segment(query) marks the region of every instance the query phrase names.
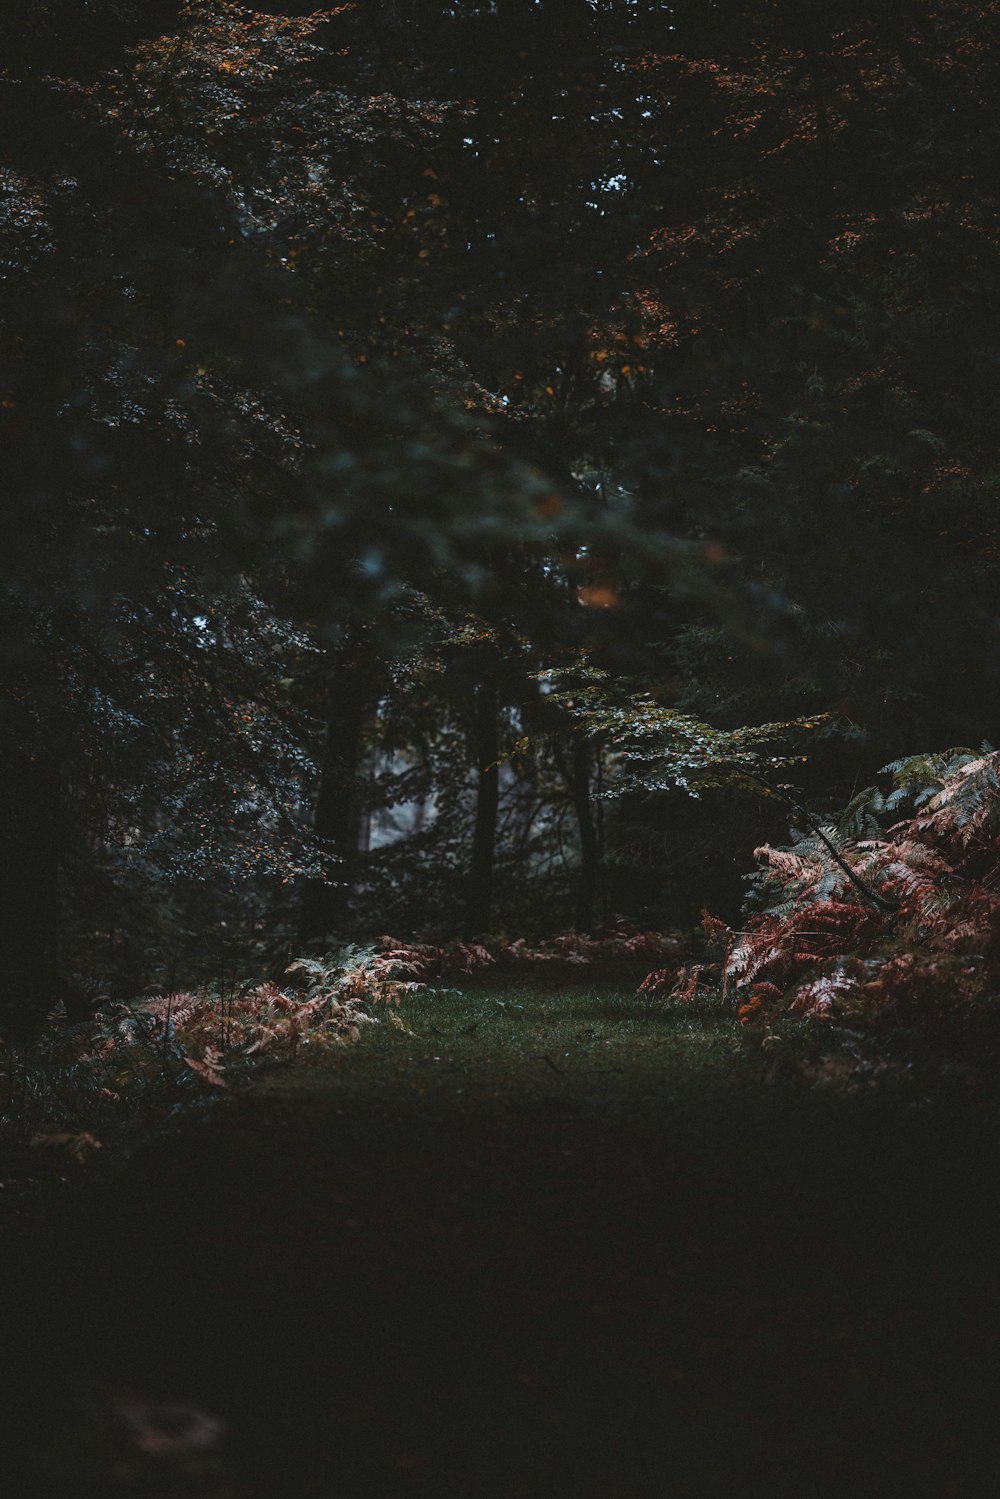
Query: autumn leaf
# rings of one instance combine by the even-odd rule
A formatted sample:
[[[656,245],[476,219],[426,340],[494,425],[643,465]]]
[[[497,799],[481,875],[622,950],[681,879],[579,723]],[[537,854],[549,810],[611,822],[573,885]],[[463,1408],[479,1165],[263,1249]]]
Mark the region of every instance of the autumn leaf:
[[[221,1059],[221,1053],[214,1048],[208,1048],[203,1059],[185,1057],[185,1063],[207,1082],[215,1086],[226,1088],[227,1086],[221,1075],[224,1068],[224,1064]]]

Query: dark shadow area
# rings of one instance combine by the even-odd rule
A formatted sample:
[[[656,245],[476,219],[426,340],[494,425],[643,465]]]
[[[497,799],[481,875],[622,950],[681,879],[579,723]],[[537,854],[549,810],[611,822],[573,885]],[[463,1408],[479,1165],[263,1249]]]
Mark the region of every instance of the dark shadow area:
[[[346,1070],[321,1086],[277,1082],[176,1127],[41,1232],[3,1276],[8,1378],[3,1404],[15,1459],[3,1492],[57,1499],[126,1495],[232,1494],[244,1499],[323,1495],[613,1496],[987,1493],[996,1474],[996,1113],[980,1100],[792,1099],[782,1084],[735,1088],[714,1098],[691,1079],[667,1077],[656,1107],[629,1076],[601,1078],[601,1092],[577,1096],[552,1074],[522,1092],[463,1091],[454,1077],[382,1089]],[[98,1410],[124,1393],[133,1400],[180,1403],[226,1423],[230,1434],[219,1473],[166,1471],[151,1460],[108,1488]]]

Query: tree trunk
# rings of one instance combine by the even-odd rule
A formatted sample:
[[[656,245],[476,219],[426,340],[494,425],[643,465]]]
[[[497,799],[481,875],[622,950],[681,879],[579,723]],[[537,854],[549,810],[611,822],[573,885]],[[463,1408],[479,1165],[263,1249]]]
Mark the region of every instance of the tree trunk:
[[[556,742],[552,742],[555,762],[567,786],[576,819],[580,857],[580,872],[576,896],[574,926],[577,931],[589,931],[594,925],[594,911],[601,876],[601,844],[592,802],[591,783],[592,756],[588,741],[576,733],[571,740],[572,748],[571,759],[568,764],[563,748]]]
[[[359,779],[366,713],[371,699],[368,659],[357,658],[343,663],[334,673],[329,688],[329,704],[326,741],[314,818],[314,830],[329,852],[322,857],[322,878],[306,885],[303,895],[300,922],[300,938],[303,943],[324,942],[343,935],[350,909],[351,885],[356,875],[361,815]]]
[[[479,684],[475,693],[473,750],[478,773],[475,823],[465,918],[465,934],[469,938],[485,934],[489,928],[492,905],[493,872],[499,801],[499,772],[498,697],[496,683],[491,680]]]
[[[59,921],[59,874],[61,839],[59,770],[55,760],[41,752],[31,754],[15,751],[5,758],[0,806],[2,821],[3,851],[0,861],[0,910],[4,928],[2,989],[0,993],[0,1025],[6,1033],[26,1035],[38,1027],[58,996]]]
[[[594,816],[591,792],[592,755],[589,743],[578,735],[574,740],[570,789],[578,827],[581,862],[574,923],[577,931],[588,932],[594,926],[595,903],[598,891],[600,868],[599,840]]]

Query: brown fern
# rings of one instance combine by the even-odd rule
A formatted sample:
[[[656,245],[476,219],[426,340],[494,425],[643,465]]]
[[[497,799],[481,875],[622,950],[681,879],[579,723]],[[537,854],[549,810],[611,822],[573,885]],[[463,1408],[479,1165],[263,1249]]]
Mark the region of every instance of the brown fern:
[[[891,1016],[911,1022],[966,1012],[971,1005],[991,1002],[1000,973],[1000,751],[981,755],[922,756],[890,766],[903,788],[883,804],[889,810],[904,793],[918,807],[913,816],[888,828],[882,837],[842,841],[838,854],[885,901],[882,910],[868,904],[827,868],[824,847],[806,839],[790,851],[762,847],[756,854],[765,871],[761,887],[770,909],[748,921],[745,932],[732,934],[724,968],[725,989],[738,1000],[741,1019],[784,1012],[811,1018]],[[919,784],[929,776],[933,779],[925,792]]]

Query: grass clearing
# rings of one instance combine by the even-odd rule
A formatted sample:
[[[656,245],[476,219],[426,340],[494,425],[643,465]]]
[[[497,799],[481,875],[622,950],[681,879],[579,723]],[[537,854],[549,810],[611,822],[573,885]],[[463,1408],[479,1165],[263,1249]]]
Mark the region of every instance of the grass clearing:
[[[141,1456],[121,1494],[273,1499],[319,1496],[481,1496],[485,1499],[659,1499],[659,1495],[988,1493],[997,1470],[993,1350],[997,1112],[987,1053],[944,1061],[896,1037],[875,1040],[798,1023],[747,1029],[714,1001],[679,1009],[603,983],[490,979],[406,999],[353,1047],[265,1072],[254,1084],[180,1111],[92,1184],[4,1273],[8,1347],[17,1350],[15,1384],[3,1407],[17,1440],[4,1491],[54,1499],[106,1499],[109,1421],[98,1414],[124,1385],[151,1400],[182,1401],[227,1423],[228,1443],[201,1455],[181,1484],[167,1463]]]

